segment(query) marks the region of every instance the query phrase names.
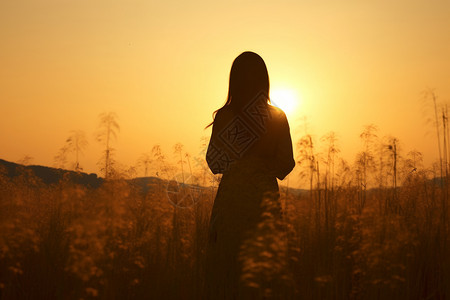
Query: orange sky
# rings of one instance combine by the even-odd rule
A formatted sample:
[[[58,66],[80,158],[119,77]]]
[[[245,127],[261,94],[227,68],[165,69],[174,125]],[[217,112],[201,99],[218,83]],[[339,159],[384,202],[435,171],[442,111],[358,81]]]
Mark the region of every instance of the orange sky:
[[[211,132],[202,128],[211,121],[211,113],[223,104],[226,97],[229,71],[234,57],[246,50],[255,51],[263,57],[268,68],[272,89],[291,89],[298,97],[297,111],[288,114],[294,141],[301,135],[299,118],[307,116],[311,133],[317,138],[332,130],[338,133],[343,156],[351,162],[361,147],[359,135],[364,125],[373,123],[380,127],[380,135],[392,135],[399,138],[405,150],[417,149],[425,154],[425,162],[430,163],[437,158],[436,138],[432,127],[424,123],[432,111],[427,111],[420,99],[420,92],[429,86],[435,88],[441,102],[450,101],[450,2],[442,0],[374,1],[263,1],[178,1],[135,1],[49,0],[31,1],[0,1],[0,158],[16,162],[25,155],[33,156],[35,164],[52,165],[54,157],[71,130],[85,130],[90,143],[80,162],[87,172],[96,172],[101,149],[93,137],[101,111],[114,111],[118,114],[121,131],[115,146],[118,160],[125,165],[133,165],[141,153],[149,151],[154,144],[160,144],[168,157],[172,157],[173,145],[180,141],[193,156],[200,152],[200,137]]]

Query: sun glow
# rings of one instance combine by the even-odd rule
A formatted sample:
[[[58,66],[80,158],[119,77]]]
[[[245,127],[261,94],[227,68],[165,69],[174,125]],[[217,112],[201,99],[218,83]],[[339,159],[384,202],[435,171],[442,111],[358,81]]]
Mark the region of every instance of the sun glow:
[[[275,89],[270,92],[270,98],[272,105],[273,105],[281,109],[287,114],[291,114],[296,110],[298,103],[298,98],[294,90],[290,89]]]

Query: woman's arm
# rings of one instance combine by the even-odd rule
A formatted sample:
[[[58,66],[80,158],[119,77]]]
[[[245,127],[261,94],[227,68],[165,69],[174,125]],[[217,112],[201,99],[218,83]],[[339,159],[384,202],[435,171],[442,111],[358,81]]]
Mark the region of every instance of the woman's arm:
[[[295,166],[295,160],[293,154],[293,150],[292,143],[288,121],[286,116],[283,112],[281,115],[278,142],[275,154],[274,166],[273,167],[275,171],[275,176],[281,180],[282,180],[292,171]]]
[[[212,129],[212,132],[206,155],[206,160],[209,167],[213,174],[223,174],[227,170],[229,165],[232,161],[228,153],[224,149],[221,141],[219,140],[218,135],[221,129],[220,119],[221,117],[221,111],[218,111],[215,117]]]

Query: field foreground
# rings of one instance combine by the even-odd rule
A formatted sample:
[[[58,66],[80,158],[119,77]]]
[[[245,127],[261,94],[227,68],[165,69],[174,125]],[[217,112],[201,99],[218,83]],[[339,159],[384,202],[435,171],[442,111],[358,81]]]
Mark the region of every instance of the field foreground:
[[[61,176],[57,182],[46,182],[25,167],[21,173],[11,177],[6,170],[0,170],[0,299],[201,299],[203,294],[204,276],[204,257],[209,217],[216,190],[212,188],[182,187],[165,180],[149,180],[145,183],[126,179],[100,180],[95,184],[74,180],[74,176]],[[358,185],[350,184],[300,193],[282,189],[281,196],[289,239],[288,255],[292,286],[290,292],[273,290],[264,291],[269,298],[280,294],[292,299],[444,299],[450,297],[450,279],[448,190],[444,181],[429,180],[418,171],[405,179],[400,188],[361,189]],[[258,286],[258,276],[263,276],[265,268],[273,268],[251,257],[247,258],[255,264],[254,285]]]

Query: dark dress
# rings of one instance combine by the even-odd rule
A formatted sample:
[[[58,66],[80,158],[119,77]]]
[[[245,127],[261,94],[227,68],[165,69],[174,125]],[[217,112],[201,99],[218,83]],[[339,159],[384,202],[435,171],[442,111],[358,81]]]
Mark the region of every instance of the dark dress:
[[[274,298],[281,299],[280,291],[289,287],[289,277],[286,264],[287,246],[279,196],[279,189],[276,177],[282,179],[289,174],[295,165],[289,128],[286,116],[281,110],[265,103],[260,103],[235,112],[228,106],[221,109],[216,116],[207,153],[207,163],[214,174],[223,173],[214,203],[210,220],[206,270],[206,276],[208,299],[261,299]]]

